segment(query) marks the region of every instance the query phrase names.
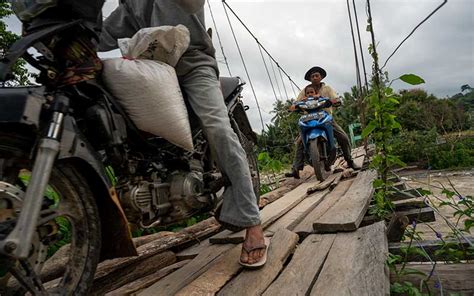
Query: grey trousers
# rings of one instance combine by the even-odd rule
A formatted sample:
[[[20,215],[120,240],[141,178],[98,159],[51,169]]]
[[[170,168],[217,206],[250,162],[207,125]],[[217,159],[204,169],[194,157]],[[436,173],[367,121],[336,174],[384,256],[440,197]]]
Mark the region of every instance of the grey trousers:
[[[240,227],[248,227],[260,224],[260,216],[255,194],[252,186],[251,177],[246,155],[236,135],[231,126],[226,105],[220,87],[220,83],[214,68],[206,66],[202,66],[196,68],[186,75],[179,77],[179,81],[182,89],[186,93],[189,104],[200,120],[201,125],[210,144],[211,148],[217,159],[218,166],[227,176],[231,182],[231,186],[227,187],[224,192],[222,210],[219,219],[224,222]]]
[[[343,153],[344,159],[348,162],[352,161],[350,140],[344,130],[334,121],[332,122],[333,128],[334,136],[341,147]],[[302,170],[304,166],[304,161],[305,157],[304,150],[304,146],[302,141],[301,136],[298,136],[296,143],[296,147],[295,156],[293,164],[293,170]]]

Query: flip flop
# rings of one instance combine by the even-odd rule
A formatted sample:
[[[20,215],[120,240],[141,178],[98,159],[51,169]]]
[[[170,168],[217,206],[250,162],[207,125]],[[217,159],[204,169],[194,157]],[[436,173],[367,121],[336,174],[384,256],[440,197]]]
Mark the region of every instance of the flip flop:
[[[271,238],[267,237],[265,237],[265,244],[258,245],[251,248],[246,248],[244,244],[242,246],[243,250],[249,254],[253,251],[256,250],[264,249],[265,251],[259,262],[251,264],[246,263],[242,262],[240,258],[239,259],[239,264],[244,267],[248,269],[256,269],[264,266],[267,260],[267,252],[270,244]]]

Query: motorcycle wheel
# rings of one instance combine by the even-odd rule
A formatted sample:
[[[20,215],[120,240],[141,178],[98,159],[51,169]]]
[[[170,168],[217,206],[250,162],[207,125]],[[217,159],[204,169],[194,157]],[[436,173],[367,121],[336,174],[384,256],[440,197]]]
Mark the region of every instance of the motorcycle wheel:
[[[318,180],[322,182],[323,181],[327,178],[327,174],[324,167],[325,161],[320,159],[320,155],[317,138],[313,140],[309,141],[308,146],[309,144],[309,151],[311,162],[312,165],[317,179]]]
[[[75,167],[68,163],[57,163],[52,171],[49,184],[44,197],[37,229],[33,239],[30,255],[27,259],[21,261],[0,255],[0,260],[7,268],[0,275],[0,295],[22,295],[26,293],[46,295],[87,295],[90,286],[100,257],[101,231],[98,211],[94,197],[85,179]],[[28,186],[31,163],[27,157],[15,159],[14,170],[5,171],[1,173],[0,188],[0,239],[6,237],[13,229],[18,214],[22,207],[22,200],[25,190]],[[60,259],[65,268],[51,274],[46,271],[59,263],[48,261],[47,257],[61,246],[68,249]],[[0,151],[0,160],[12,160],[5,157],[4,151]],[[46,292],[40,293],[41,286],[37,284],[39,280]],[[24,270],[29,267],[33,270],[33,274]],[[2,143],[9,140],[0,136]],[[30,284],[28,289],[25,284]]]

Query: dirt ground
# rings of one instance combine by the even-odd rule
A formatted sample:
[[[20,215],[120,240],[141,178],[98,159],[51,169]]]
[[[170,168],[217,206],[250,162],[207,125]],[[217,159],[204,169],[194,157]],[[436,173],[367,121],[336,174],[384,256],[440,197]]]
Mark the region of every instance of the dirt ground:
[[[450,191],[454,191],[453,187],[463,196],[467,195],[474,196],[474,168],[470,170],[456,171],[439,171],[435,172],[421,171],[404,172],[399,175],[405,180],[409,188],[417,188],[421,187],[432,192],[434,194],[428,197],[429,201],[438,206],[441,201],[447,201],[448,199],[445,195],[441,193],[443,186]],[[463,228],[463,218],[458,222],[458,217],[453,216],[455,209],[449,206],[444,206],[439,208],[441,215],[436,214],[436,222],[426,223],[434,229],[444,237],[453,231],[448,225],[448,223],[443,219],[442,215],[453,224],[457,223],[459,227]],[[437,239],[436,234],[424,223],[417,226],[417,231],[423,231],[422,238],[426,240],[432,240]],[[452,201],[457,202],[461,199],[454,195]],[[470,237],[474,235],[473,229],[471,229]]]

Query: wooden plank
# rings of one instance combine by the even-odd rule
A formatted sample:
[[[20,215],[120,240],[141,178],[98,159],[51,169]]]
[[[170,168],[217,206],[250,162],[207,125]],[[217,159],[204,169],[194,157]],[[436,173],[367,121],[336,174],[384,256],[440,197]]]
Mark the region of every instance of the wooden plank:
[[[274,202],[266,206],[260,213],[262,225],[264,229],[297,205],[306,197],[306,193],[308,188],[313,186],[320,181],[315,181],[315,178],[311,178],[312,182],[302,184],[281,198]],[[210,240],[211,243],[243,243],[245,236],[245,230],[238,232],[233,232],[226,230],[211,237]]]
[[[422,248],[429,254],[430,258],[434,261],[449,261],[449,258],[447,258],[446,254],[436,254],[436,251],[441,249],[443,245],[443,241],[439,240],[427,240],[419,242],[413,242],[412,247]],[[397,255],[401,255],[405,257],[405,253],[402,252],[402,249],[408,248],[410,242],[395,242],[389,244],[389,250],[391,254]],[[454,243],[460,245],[460,248],[466,250],[463,260],[470,260],[474,259],[474,254],[469,254],[466,249],[471,245],[462,238],[461,241],[452,239],[445,239],[445,242],[448,244]],[[409,253],[407,256],[407,261],[416,262],[425,262],[429,261],[429,259],[417,253]],[[469,236],[467,237],[471,242],[474,241],[474,237]]]
[[[330,186],[339,176],[339,179],[342,174],[340,171],[339,173],[333,174],[332,174],[325,180],[307,189],[307,194],[310,194],[317,191],[321,191],[326,189],[330,187]]]
[[[239,244],[227,252],[225,255],[220,257],[213,266],[188,285],[182,289],[176,294],[177,296],[198,295],[213,295],[217,292],[243,268],[238,262],[241,252],[242,244]]]
[[[139,256],[113,259],[104,261],[105,262],[100,263],[95,275],[97,278],[135,263],[139,262],[171,248],[187,243],[194,240],[198,240],[199,238],[216,232],[220,227],[219,223],[213,218],[209,218],[194,225],[186,228],[172,236],[166,236],[150,242],[143,245],[138,248],[137,249]]]
[[[291,210],[266,229],[265,232],[267,236],[272,236],[278,229],[283,228],[290,230],[293,230],[307,215],[310,212],[322,202],[325,197],[329,192],[329,190],[325,190],[311,195],[305,198],[304,200]]]
[[[341,182],[338,186],[325,197],[323,201],[300,222],[293,230],[295,232],[303,239],[308,235],[313,232],[313,222],[318,219],[332,207],[333,207],[340,197],[342,197],[350,187],[354,180],[355,179],[350,179]]]
[[[359,156],[355,158],[353,158],[354,163],[360,168],[362,168],[364,165],[365,159],[365,155],[360,155],[362,156]]]
[[[203,252],[201,253],[189,263],[166,277],[160,280],[146,289],[136,295],[149,296],[157,295],[157,291],[159,291],[160,296],[174,295],[180,290],[210,268],[214,262],[228,250],[234,246],[232,245],[212,245]]]
[[[408,200],[402,200],[394,202],[393,201],[394,208],[396,212],[406,211],[414,209],[416,209],[425,208],[429,206],[425,204],[423,200],[417,199],[412,199]],[[371,209],[376,207],[375,205],[371,205],[370,207],[369,205],[369,213]]]
[[[280,229],[273,237],[268,251],[267,262],[261,269],[255,270],[244,270],[236,277],[231,281],[225,285],[217,295],[227,296],[228,295],[232,296],[237,295],[259,295],[265,291],[265,290],[278,275],[282,269],[283,265],[290,254],[294,249],[298,241],[298,236],[294,233],[285,229]]]
[[[210,247],[211,244],[208,239],[205,240],[200,242],[190,247],[180,251],[181,252],[176,253],[177,260],[184,260],[193,259],[201,252],[207,248]]]
[[[423,195],[419,193],[424,191],[423,190],[422,188],[412,188],[414,189],[401,190],[397,190],[389,195],[388,197],[391,201],[395,201],[409,199],[419,197],[420,197]]]
[[[388,245],[385,234],[385,226],[384,222],[380,222],[367,227],[360,228],[356,231],[348,233],[338,233],[318,278],[312,290],[310,295],[324,295],[322,296],[335,295],[341,296],[350,295],[389,295],[389,273],[387,265],[385,264],[388,254]]]
[[[301,245],[299,245],[289,264],[272,284],[268,288],[262,296],[272,296],[301,295],[307,295],[311,288],[324,263],[336,237],[336,234],[327,234],[323,235],[313,234],[306,238]]]
[[[184,260],[178,262],[174,264],[161,269],[147,276],[140,278],[104,295],[111,296],[131,295],[139,291],[148,287],[162,278],[182,267],[192,260]]]
[[[335,205],[331,208],[322,216],[313,222],[313,228],[315,232],[322,233],[342,231],[352,231],[358,228],[368,208],[373,191],[372,182],[376,177],[376,171],[368,170],[359,173],[349,189],[338,201]]]
[[[432,209],[430,208],[423,208],[419,209],[414,209],[405,211],[397,212],[397,215],[402,216],[406,216],[409,220],[410,223],[414,221],[418,222],[416,223],[421,223],[432,222],[436,221],[435,215]],[[374,223],[380,221],[380,218],[377,217],[373,215],[369,215],[369,216],[364,217],[362,221],[361,226],[366,226]]]
[[[170,265],[176,262],[176,257],[174,253],[170,251],[166,251],[166,252],[155,255],[144,261],[141,261],[123,268],[114,270],[114,271],[104,275],[95,277],[90,291],[90,295],[103,295],[108,292],[117,289],[126,284],[153,273],[157,270]]]
[[[444,295],[474,295],[474,282],[473,278],[474,274],[474,264],[472,263],[449,264],[437,263],[435,270],[436,275],[431,277],[427,284],[431,291],[430,295],[441,295],[440,284],[436,281],[440,280]],[[427,278],[420,275],[412,274],[403,276],[398,280],[394,274],[391,274],[391,282],[400,282],[407,281],[413,283],[414,286],[419,287],[420,285],[420,281]],[[408,264],[407,268],[415,269],[425,273],[427,275],[431,274],[432,264]],[[421,292],[427,293],[426,288]]]

